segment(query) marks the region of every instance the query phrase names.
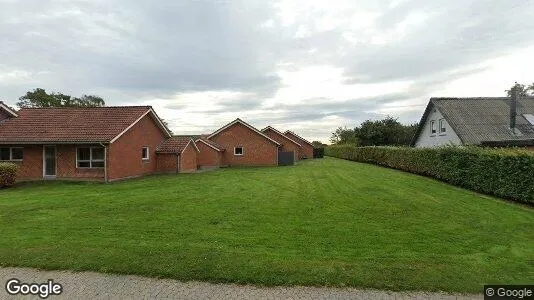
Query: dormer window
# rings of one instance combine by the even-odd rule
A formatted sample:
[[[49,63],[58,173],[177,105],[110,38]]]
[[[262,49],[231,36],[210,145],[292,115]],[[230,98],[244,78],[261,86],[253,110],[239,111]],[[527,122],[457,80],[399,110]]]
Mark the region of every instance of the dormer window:
[[[434,120],[433,119],[430,123],[430,133],[431,135],[435,135],[436,133],[436,125]]]

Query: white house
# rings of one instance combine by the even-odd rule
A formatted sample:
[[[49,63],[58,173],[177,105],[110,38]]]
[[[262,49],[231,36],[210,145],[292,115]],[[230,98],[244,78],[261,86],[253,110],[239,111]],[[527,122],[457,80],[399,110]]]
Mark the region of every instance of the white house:
[[[508,146],[512,145],[523,146],[529,146],[534,145],[534,97],[522,97],[518,99],[506,97],[481,97],[477,98],[431,98],[424,112],[411,146],[420,147],[432,147],[448,145],[471,145]]]

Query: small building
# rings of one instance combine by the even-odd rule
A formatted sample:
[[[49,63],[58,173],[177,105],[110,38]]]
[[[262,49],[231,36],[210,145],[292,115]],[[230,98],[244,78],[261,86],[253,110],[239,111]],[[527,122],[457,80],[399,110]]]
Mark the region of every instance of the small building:
[[[24,108],[17,111],[0,102],[0,160],[14,163],[19,166],[18,180],[63,179],[111,181],[151,174],[157,172],[156,148],[160,143],[172,135],[150,106],[101,107],[85,108]]]
[[[220,153],[222,157],[221,164],[227,166],[274,166],[278,165],[278,150],[280,144],[257,129],[242,120],[238,118],[230,123],[222,127],[207,137],[207,139],[216,143],[226,150]]]
[[[192,138],[175,136],[161,142],[156,149],[157,159],[157,173],[183,173],[194,172],[197,170],[198,162],[198,156],[200,151],[196,144]]]
[[[261,130],[263,133],[280,144],[279,151],[282,152],[293,152],[293,161],[295,162],[300,158],[298,157],[302,147],[299,143],[285,135],[271,126],[269,126]]]
[[[301,145],[301,148],[299,148],[299,159],[309,159],[313,158],[314,151],[314,147],[312,143],[298,135],[295,132],[288,130],[283,134],[287,137],[297,142]]]
[[[195,140],[197,147],[200,151],[197,157],[197,162],[200,169],[206,169],[217,168],[223,166],[222,160],[223,152],[225,152],[224,147],[204,137],[200,137]]]
[[[420,121],[411,145],[415,147],[434,147],[448,145],[512,146],[525,146],[534,145],[534,97],[477,97],[475,98],[431,98]]]

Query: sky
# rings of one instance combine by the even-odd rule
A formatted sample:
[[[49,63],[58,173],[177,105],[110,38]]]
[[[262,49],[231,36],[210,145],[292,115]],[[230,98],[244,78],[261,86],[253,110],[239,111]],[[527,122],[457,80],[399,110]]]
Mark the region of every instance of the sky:
[[[515,82],[534,83],[534,0],[373,0],[332,0],[328,1],[300,0],[210,0],[181,1],[101,0],[0,0],[0,100],[14,106],[20,96],[36,88],[78,96],[89,94],[101,96],[108,105],[152,105],[160,117],[166,120],[174,134],[191,134],[210,133],[238,117],[261,129],[269,124],[282,131],[291,130],[308,139],[326,142],[337,127],[354,127],[368,119],[379,119],[389,115],[406,124],[418,122],[430,97],[505,96],[505,91]]]

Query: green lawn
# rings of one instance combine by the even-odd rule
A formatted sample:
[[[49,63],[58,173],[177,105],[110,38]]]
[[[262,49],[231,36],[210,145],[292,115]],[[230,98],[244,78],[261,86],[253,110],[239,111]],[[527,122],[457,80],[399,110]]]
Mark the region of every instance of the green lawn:
[[[276,285],[312,285],[349,286],[396,290],[440,290],[454,292],[481,292],[483,283],[534,283],[534,209],[478,194],[408,173],[331,158],[300,162],[299,166],[271,168],[229,168],[206,173],[156,176],[110,184],[52,182],[24,184],[0,192],[0,266],[23,266],[53,269],[91,270],[174,278],[184,280],[198,280]]]

